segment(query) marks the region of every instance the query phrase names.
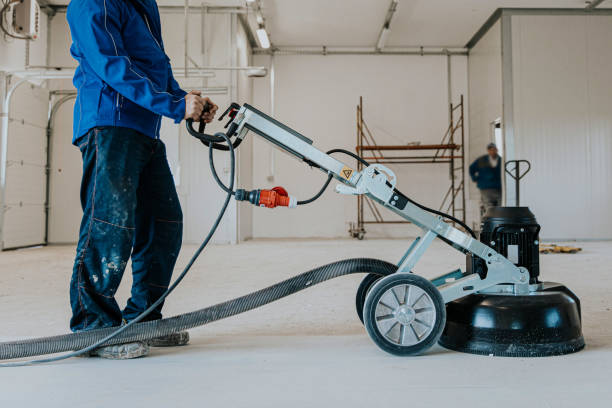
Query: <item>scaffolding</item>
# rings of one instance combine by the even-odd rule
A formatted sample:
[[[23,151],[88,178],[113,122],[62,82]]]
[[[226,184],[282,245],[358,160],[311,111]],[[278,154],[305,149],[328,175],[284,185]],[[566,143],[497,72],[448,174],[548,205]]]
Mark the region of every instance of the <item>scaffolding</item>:
[[[464,222],[466,217],[465,178],[464,125],[464,100],[461,94],[459,104],[449,104],[449,124],[439,144],[422,144],[418,142],[411,142],[404,145],[379,145],[365,122],[363,112],[363,97],[360,98],[357,108],[357,140],[356,153],[364,160],[382,164],[401,165],[432,164],[448,164],[449,170],[449,186],[438,209],[450,214]],[[365,225],[370,224],[401,224],[410,222],[401,220],[385,220],[374,202],[370,199],[363,195],[357,195],[357,221],[351,224],[349,232],[352,237],[362,239],[366,232]],[[359,172],[365,166],[359,161],[357,165]],[[365,213],[365,206],[369,211],[369,217]]]

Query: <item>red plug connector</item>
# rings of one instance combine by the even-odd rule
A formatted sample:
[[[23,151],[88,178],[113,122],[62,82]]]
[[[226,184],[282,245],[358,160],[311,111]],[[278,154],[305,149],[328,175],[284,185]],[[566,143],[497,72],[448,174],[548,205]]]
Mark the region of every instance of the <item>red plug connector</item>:
[[[282,187],[275,187],[270,190],[260,190],[259,201],[258,205],[262,207],[273,208],[279,206],[283,206],[291,208],[295,208],[297,205],[297,200],[293,197],[289,196],[287,191]]]
[[[248,201],[257,206],[268,208],[274,208],[278,206],[283,206],[291,208],[297,207],[297,200],[295,197],[289,196],[286,190],[282,187],[275,187],[270,190],[266,189],[260,190],[247,191],[240,189],[236,191],[235,198],[239,201]]]

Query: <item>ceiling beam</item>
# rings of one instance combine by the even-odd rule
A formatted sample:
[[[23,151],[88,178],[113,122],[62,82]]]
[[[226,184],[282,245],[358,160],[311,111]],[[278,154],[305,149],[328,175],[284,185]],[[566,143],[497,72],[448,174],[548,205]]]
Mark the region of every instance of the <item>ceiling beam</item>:
[[[247,6],[251,8],[254,12],[255,17],[257,26],[256,31],[257,36],[261,45],[264,46],[263,42],[267,42],[269,43],[267,48],[273,48],[272,43],[271,45],[270,37],[265,24],[265,18],[262,9],[261,0],[255,0],[247,2]],[[262,34],[264,38],[261,37]]]
[[[384,48],[387,39],[388,33],[389,35],[391,21],[396,11],[399,1],[400,0],[391,0],[383,25],[379,34],[376,46],[376,51],[379,52]]]
[[[246,34],[247,38],[247,40],[252,50],[258,47],[258,45],[255,38],[255,35],[252,30],[251,26],[248,21],[248,19],[245,14],[240,14],[239,13],[238,18],[240,24],[243,28]]]
[[[587,2],[587,6],[584,8],[587,10],[592,10],[599,6],[599,5],[605,1],[606,0],[593,0]]]

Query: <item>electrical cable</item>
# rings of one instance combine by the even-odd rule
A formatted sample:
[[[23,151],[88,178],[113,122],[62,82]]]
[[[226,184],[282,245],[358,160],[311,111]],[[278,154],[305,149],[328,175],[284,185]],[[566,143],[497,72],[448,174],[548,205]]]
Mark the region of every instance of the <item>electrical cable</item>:
[[[450,220],[460,225],[474,238],[476,238],[474,231],[466,224],[457,218],[451,215],[425,206],[405,196],[409,202],[423,210]],[[336,148],[326,152],[325,154],[342,153],[355,159],[365,166],[369,166],[370,163],[353,152],[344,149]],[[299,205],[303,205],[308,204],[318,199],[325,191],[329,185],[333,177],[331,173],[322,187],[316,195],[309,199],[296,202]],[[219,185],[224,191],[229,192],[229,190],[221,181],[217,175],[213,164],[212,166],[213,176]],[[212,152],[212,146],[211,144],[210,155],[210,161],[213,163]]]
[[[221,210],[208,234],[181,273],[162,295],[153,304],[134,319],[114,331],[100,340],[84,348],[59,356],[41,359],[18,362],[1,363],[0,367],[12,367],[25,366],[45,363],[54,362],[78,356],[92,351],[123,332],[146,317],[170,295],[187,274],[201,253],[208,244],[219,225],[223,216],[227,210],[232,194],[228,192]],[[214,136],[222,135],[229,147],[231,164],[230,169],[230,183],[229,190],[233,190],[234,185],[235,167],[235,152],[230,139],[224,133],[218,133]]]
[[[214,158],[213,156],[214,150],[219,150],[211,143],[209,143],[209,161],[211,165],[211,170],[213,177],[221,189],[230,194],[235,195],[235,191],[234,191],[227,187],[219,177],[217,173],[216,169],[214,165]],[[312,197],[308,199],[299,201],[298,200],[297,205],[305,205],[315,201],[323,194],[329,185],[333,178],[333,174],[329,174],[327,179],[320,190]],[[206,144],[201,139],[202,143]]]
[[[213,153],[216,148],[215,148],[213,143],[209,143],[207,146],[209,147],[209,161],[210,167],[213,177],[222,190],[231,195],[235,195],[235,191],[231,188],[227,187],[219,177],[217,173],[215,168],[214,163]],[[206,145],[202,140],[200,141]]]
[[[367,167],[371,164],[356,154],[350,151],[344,149],[336,148],[334,149],[330,150],[326,153],[328,154],[337,153],[342,153],[344,154],[352,157],[358,161],[362,164]]]
[[[333,178],[333,174],[329,174],[327,179],[320,190],[312,197],[308,199],[299,201],[298,200],[297,205],[303,205],[308,204],[315,201],[316,200],[323,194],[329,185]]]
[[[460,220],[453,216],[431,208],[425,206],[405,196],[408,201],[421,209],[426,211],[437,215],[450,220],[458,224],[464,228],[473,238],[476,238],[474,231],[466,224]],[[327,152],[328,154],[337,152],[346,154],[354,158],[358,161],[362,163],[366,167],[370,165],[370,163],[356,154],[347,150],[341,149],[333,149]]]

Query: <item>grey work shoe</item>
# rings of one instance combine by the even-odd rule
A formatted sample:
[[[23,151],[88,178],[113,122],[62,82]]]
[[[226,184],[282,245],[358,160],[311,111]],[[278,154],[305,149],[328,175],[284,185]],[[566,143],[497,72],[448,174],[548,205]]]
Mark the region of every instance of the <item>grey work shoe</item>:
[[[113,345],[103,347],[99,348],[92,352],[92,356],[97,356],[102,358],[120,360],[137,358],[147,356],[149,353],[149,345],[145,342],[135,342]]]
[[[162,347],[183,346],[188,344],[189,340],[189,333],[185,331],[178,332],[148,340],[149,346],[158,347]]]

